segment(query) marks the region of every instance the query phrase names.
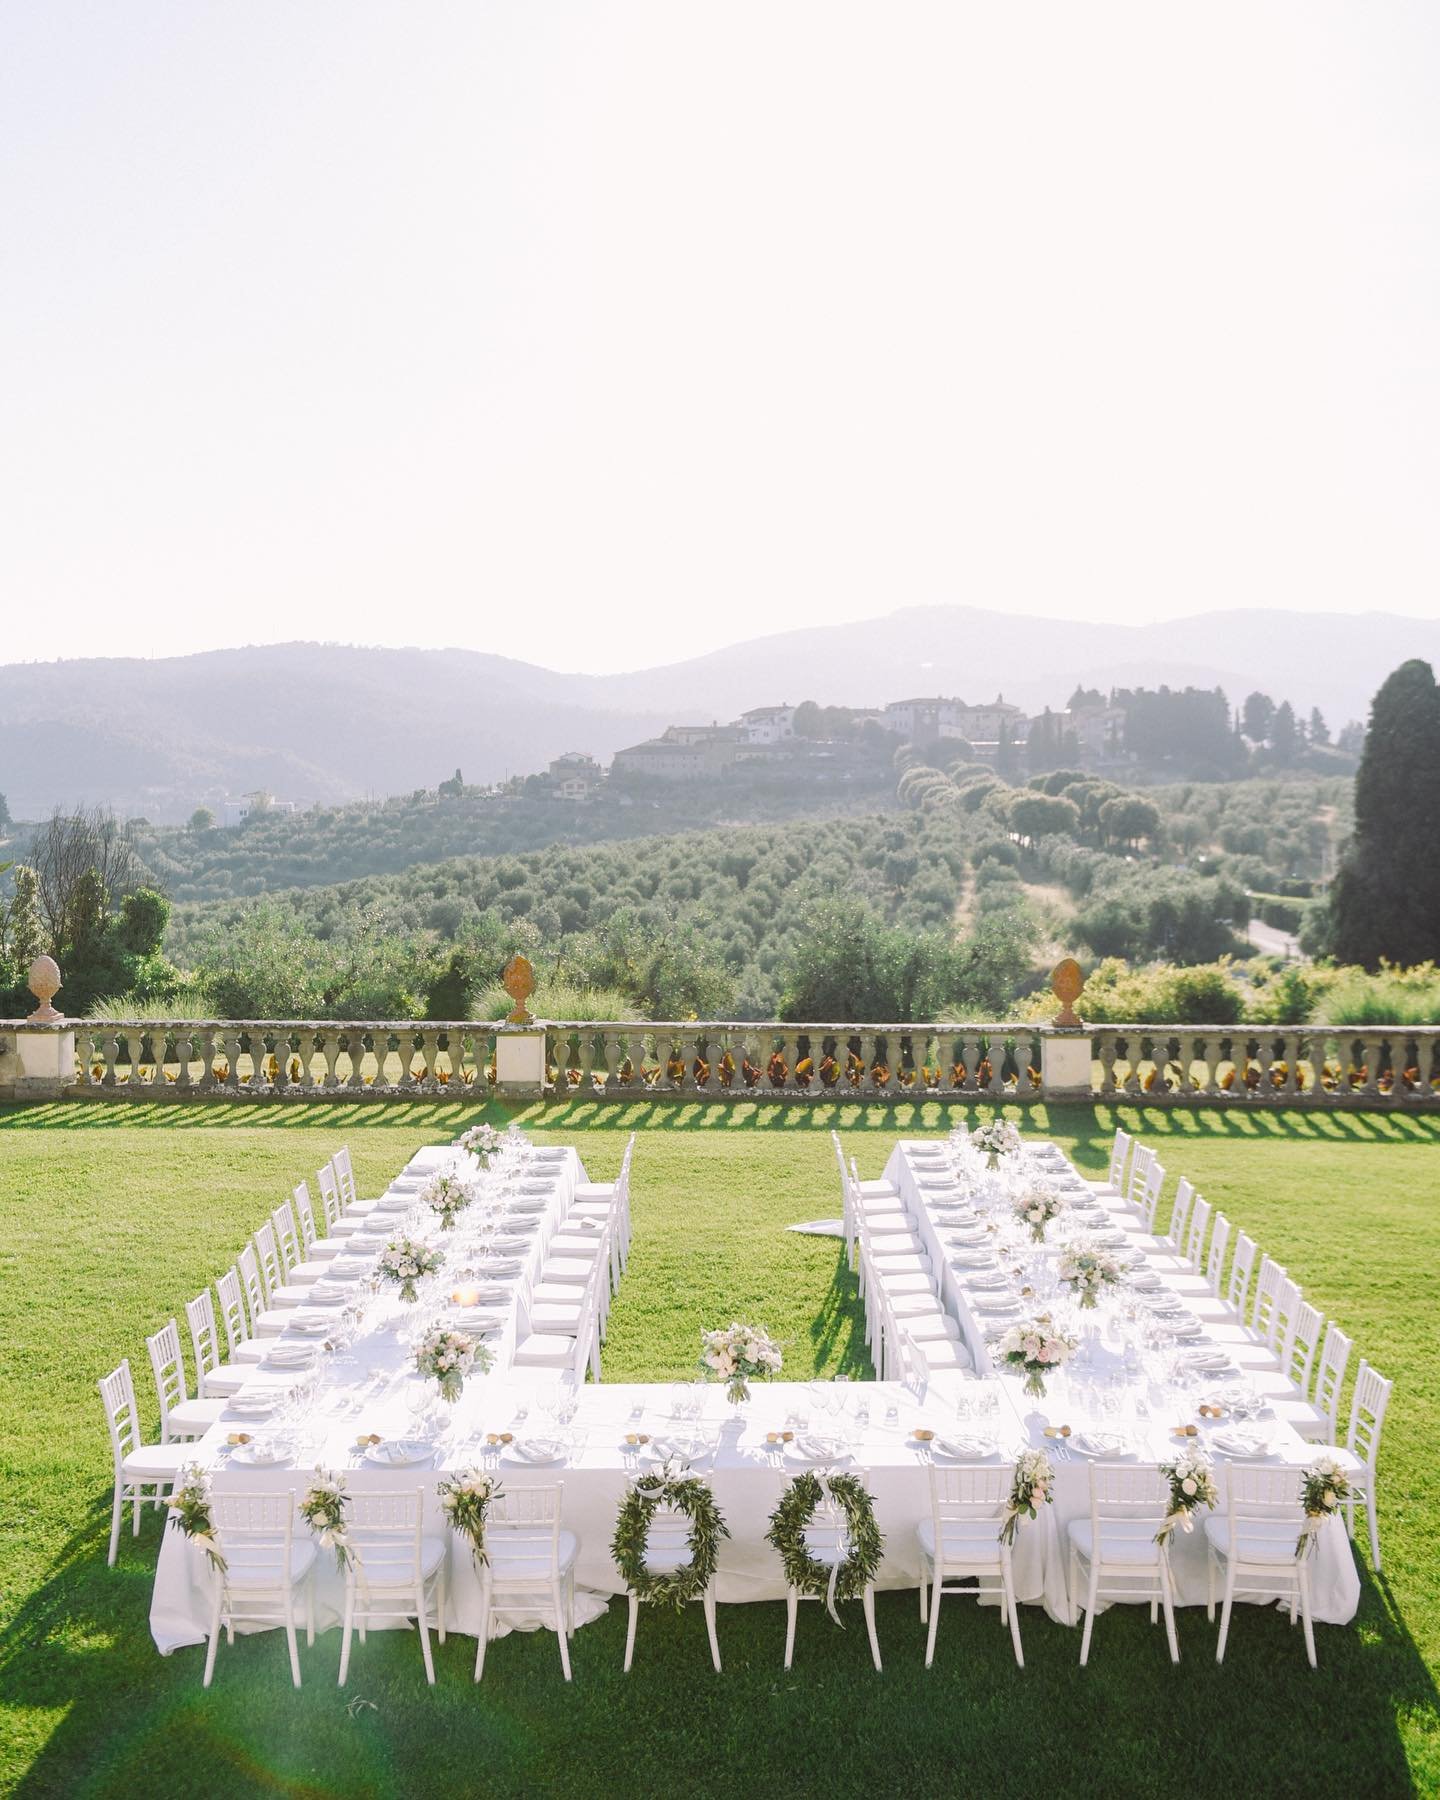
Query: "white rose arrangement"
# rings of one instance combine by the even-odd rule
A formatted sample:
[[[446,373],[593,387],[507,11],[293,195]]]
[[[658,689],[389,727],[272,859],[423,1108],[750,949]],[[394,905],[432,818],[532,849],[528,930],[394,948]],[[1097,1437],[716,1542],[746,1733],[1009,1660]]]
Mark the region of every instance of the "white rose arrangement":
[[[460,1213],[471,1204],[475,1196],[475,1190],[470,1182],[459,1176],[451,1174],[442,1174],[432,1179],[422,1190],[419,1197],[422,1203],[435,1213],[443,1229],[451,1229]]]
[[[493,1366],[493,1352],[488,1345],[473,1339],[465,1333],[446,1327],[434,1327],[421,1340],[416,1353],[415,1365],[419,1373],[438,1382],[442,1398],[451,1404],[461,1397],[465,1376],[476,1369],[485,1372]]]
[[[1057,1270],[1058,1278],[1074,1291],[1081,1307],[1087,1309],[1095,1308],[1102,1292],[1108,1287],[1116,1285],[1124,1278],[1124,1267],[1118,1258],[1105,1248],[1085,1238],[1063,1246]]]
[[[444,1263],[444,1254],[406,1237],[388,1242],[379,1259],[378,1272],[382,1279],[398,1285],[401,1299],[412,1304],[417,1298],[416,1281],[437,1271]]]
[[[1158,1466],[1170,1485],[1169,1508],[1154,1541],[1162,1545],[1168,1544],[1177,1526],[1188,1532],[1193,1531],[1193,1513],[1200,1507],[1213,1507],[1217,1503],[1218,1494],[1211,1466],[1205,1455],[1197,1450],[1187,1450],[1170,1462]]]
[[[1056,1190],[1033,1184],[1023,1190],[1011,1204],[1015,1218],[1028,1229],[1036,1242],[1043,1242],[1048,1224],[1064,1212],[1068,1204],[1063,1195]]]
[[[781,1352],[764,1328],[733,1322],[728,1328],[703,1331],[700,1366],[708,1378],[725,1381],[729,1400],[737,1405],[750,1398],[748,1382],[755,1379],[766,1379],[780,1370],[784,1363]]]
[[[996,1168],[1001,1157],[1017,1153],[1021,1147],[1021,1137],[1017,1128],[1009,1121],[998,1119],[974,1129],[969,1136],[969,1144],[978,1152],[986,1156],[992,1168]]]
[[[998,1341],[993,1355],[1000,1365],[1025,1374],[1024,1391],[1037,1398],[1044,1397],[1046,1377],[1061,1367],[1074,1354],[1077,1340],[1056,1329],[1049,1314],[1042,1314],[1033,1320],[1010,1326]]]
[[[1357,1494],[1350,1475],[1332,1455],[1321,1455],[1304,1470],[1301,1497],[1305,1519],[1296,1546],[1296,1559],[1306,1557],[1313,1548],[1320,1528]]]

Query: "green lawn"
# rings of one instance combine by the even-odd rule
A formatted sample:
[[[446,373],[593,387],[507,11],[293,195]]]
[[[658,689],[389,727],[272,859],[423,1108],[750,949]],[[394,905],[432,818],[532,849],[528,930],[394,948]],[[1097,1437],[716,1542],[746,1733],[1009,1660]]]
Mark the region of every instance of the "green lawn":
[[[383,1633],[358,1652],[347,1691],[334,1686],[339,1634],[318,1641],[297,1695],[276,1641],[253,1637],[222,1653],[213,1690],[200,1690],[201,1650],[161,1660],[148,1640],[147,1611],[160,1527],[154,1513],[107,1570],[110,1457],[94,1378],[128,1354],[142,1394],[149,1385],[145,1336],[227,1263],[266,1211],[345,1140],[364,1191],[376,1191],[419,1143],[446,1139],[482,1113],[460,1104],[226,1106],[85,1103],[0,1113],[0,1792],[63,1795],[727,1794],[763,1785],[771,1792],[1153,1794],[1395,1794],[1440,1791],[1439,1485],[1428,1471],[1440,1401],[1435,1359],[1422,1348],[1436,1321],[1440,1121],[1381,1115],[1146,1113],[1102,1108],[1031,1108],[1021,1120],[1058,1138],[1098,1170],[1117,1120],[1161,1143],[1172,1181],[1181,1172],[1280,1260],[1398,1386],[1384,1440],[1384,1578],[1364,1574],[1361,1614],[1350,1628],[1320,1628],[1318,1673],[1279,1614],[1246,1609],[1220,1670],[1202,1611],[1180,1614],[1182,1665],[1174,1671],[1139,1608],[1106,1615],[1087,1671],[1077,1669],[1078,1637],[1027,1608],[1024,1672],[992,1616],[947,1609],[936,1666],[927,1675],[914,1594],[879,1597],[884,1675],[871,1672],[863,1630],[836,1631],[816,1608],[805,1610],[794,1673],[782,1674],[783,1606],[721,1608],[722,1678],[712,1674],[698,1616],[646,1618],[634,1674],[622,1677],[623,1606],[576,1636],[574,1687],[565,1692],[549,1634],[508,1638],[493,1649],[480,1690],[470,1683],[473,1642],[454,1638],[439,1654],[439,1687],[426,1690],[413,1639]],[[839,1210],[828,1129],[837,1124],[868,1174],[878,1173],[897,1134],[944,1128],[938,1106],[729,1108],[635,1101],[518,1109],[536,1138],[577,1143],[594,1177],[614,1176],[628,1130],[641,1130],[634,1171],[635,1242],[604,1355],[609,1378],[662,1379],[691,1371],[701,1324],[752,1314],[786,1340],[787,1372],[867,1370],[853,1287],[833,1240],[796,1238],[783,1225]]]

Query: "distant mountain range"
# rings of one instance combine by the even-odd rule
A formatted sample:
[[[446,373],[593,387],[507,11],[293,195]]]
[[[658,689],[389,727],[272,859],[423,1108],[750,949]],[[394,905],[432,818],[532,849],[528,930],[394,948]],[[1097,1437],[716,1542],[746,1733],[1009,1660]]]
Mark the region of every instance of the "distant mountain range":
[[[1256,688],[1305,710],[1318,704],[1333,727],[1365,715],[1374,689],[1399,662],[1416,655],[1440,665],[1440,620],[1259,610],[1218,612],[1138,626],[1092,625],[955,606],[911,607],[874,620],[799,630],[754,639],[687,661],[620,675],[565,674],[482,652],[371,648],[301,643],[235,649],[172,659],[98,659],[0,666],[0,786],[15,817],[40,817],[57,804],[101,803],[160,822],[184,818],[194,806],[263,787],[282,797],[327,802],[433,786],[459,766],[471,782],[537,769],[562,750],[584,750],[603,758],[673,722],[728,720],[747,708],[784,701],[877,705],[926,693],[986,701],[999,693],[1028,710],[1062,705],[1077,683],[1089,686],[1222,686],[1235,703]]]

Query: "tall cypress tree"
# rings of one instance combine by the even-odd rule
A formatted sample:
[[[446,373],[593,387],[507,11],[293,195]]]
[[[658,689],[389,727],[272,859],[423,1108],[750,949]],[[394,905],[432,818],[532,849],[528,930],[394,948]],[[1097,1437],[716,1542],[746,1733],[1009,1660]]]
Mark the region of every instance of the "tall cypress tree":
[[[1429,663],[1417,659],[1406,662],[1388,677],[1375,696],[1355,789],[1356,826],[1331,889],[1332,951],[1339,960],[1374,968],[1384,959],[1404,966],[1440,958],[1440,691]]]

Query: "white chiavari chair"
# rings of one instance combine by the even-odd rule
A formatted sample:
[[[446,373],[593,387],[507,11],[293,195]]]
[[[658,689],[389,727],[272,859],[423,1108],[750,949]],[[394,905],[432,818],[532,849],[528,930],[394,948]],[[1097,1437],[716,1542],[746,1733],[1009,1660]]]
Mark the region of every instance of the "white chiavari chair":
[[[1091,1463],[1090,1468],[1090,1506],[1088,1516],[1071,1521],[1068,1528],[1070,1593],[1073,1604],[1086,1613],[1079,1660],[1083,1668],[1087,1663],[1096,1610],[1099,1600],[1149,1601],[1152,1625],[1159,1605],[1163,1612],[1172,1663],[1179,1660],[1168,1544],[1156,1542],[1156,1535],[1169,1508],[1169,1482],[1154,1465]]]
[[[1193,1184],[1186,1178],[1181,1177],[1177,1185],[1168,1231],[1160,1240],[1162,1249],[1177,1259],[1184,1259],[1186,1233],[1193,1204],[1197,1197]]]
[[[1147,1205],[1147,1187],[1157,1156],[1155,1150],[1136,1141],[1133,1147],[1126,1189],[1126,1200],[1144,1215]]]
[[[343,1237],[351,1235],[359,1229],[358,1221],[345,1221],[339,1186],[335,1175],[333,1161],[322,1166],[317,1172],[317,1180],[327,1235]]]
[[[821,1497],[811,1522],[804,1532],[806,1546],[812,1560],[829,1569],[842,1565],[849,1556],[851,1547],[846,1516],[826,1485],[821,1473]],[[825,1596],[805,1594],[796,1586],[787,1587],[787,1624],[784,1667],[789,1672],[793,1663],[799,1605],[802,1599],[814,1599],[824,1603]],[[882,1668],[875,1618],[874,1586],[867,1583],[862,1592],[862,1606],[874,1668],[878,1673]]]
[[[309,1536],[294,1537],[295,1491],[274,1489],[254,1492],[214,1491],[210,1497],[212,1533],[225,1567],[210,1569],[214,1587],[203,1686],[210,1687],[222,1630],[232,1645],[236,1624],[281,1626],[285,1633],[293,1685],[302,1686],[297,1639],[297,1599],[303,1595],[307,1647],[314,1643],[313,1575],[318,1547]]]
[[[308,1297],[306,1287],[289,1283],[281,1258],[274,1223],[268,1219],[258,1227],[252,1240],[259,1269],[267,1307],[272,1310],[290,1310],[305,1304]]]
[[[306,1261],[326,1262],[343,1253],[345,1248],[343,1241],[320,1233],[308,1185],[303,1179],[294,1189],[292,1198],[299,1226],[302,1254]]]
[[[1161,1198],[1166,1178],[1166,1170],[1152,1151],[1148,1157],[1143,1178],[1136,1192],[1144,1232],[1153,1235],[1156,1231]]]
[[[1238,1321],[1243,1324],[1250,1295],[1250,1287],[1254,1272],[1257,1254],[1257,1244],[1242,1230],[1236,1237],[1235,1248],[1226,1285],[1225,1300]]]
[[[1192,1207],[1186,1234],[1185,1258],[1192,1270],[1199,1274],[1204,1273],[1204,1247],[1212,1209],[1211,1203],[1197,1196]]]
[[[671,1575],[691,1562],[690,1517],[677,1508],[661,1505],[652,1512],[644,1562],[647,1573],[658,1576]],[[713,1578],[697,1597],[701,1603],[714,1669],[720,1674],[722,1666],[717,1634],[716,1601]],[[624,1658],[624,1672],[629,1673],[632,1667],[641,1603],[635,1592],[629,1589],[627,1634]]]
[[[1207,1618],[1215,1620],[1216,1574],[1224,1568],[1224,1592],[1216,1659],[1223,1662],[1234,1598],[1290,1596],[1292,1624],[1297,1604],[1303,1622],[1307,1657],[1311,1667],[1316,1667],[1309,1580],[1309,1558],[1296,1556],[1296,1546],[1304,1520],[1299,1471],[1232,1462],[1225,1475],[1226,1501],[1223,1513],[1210,1513],[1204,1520],[1207,1549]]]
[[[324,1262],[305,1260],[290,1203],[284,1200],[272,1210],[271,1219],[284,1282],[288,1287],[306,1289],[325,1273]]]
[[[602,1379],[599,1331],[599,1285],[608,1265],[596,1260],[591,1276],[576,1308],[562,1308],[547,1304],[532,1306],[527,1292],[522,1290],[517,1300],[516,1342],[511,1361],[517,1367],[536,1367],[569,1370],[582,1379],[587,1365],[595,1381]]]
[[[1302,1298],[1300,1287],[1293,1279],[1287,1277],[1279,1283],[1271,1309],[1265,1342],[1267,1347],[1276,1358],[1283,1369],[1288,1359],[1290,1343]]]
[[[354,1631],[358,1628],[363,1645],[369,1627],[379,1622],[416,1621],[427,1682],[434,1686],[435,1674],[430,1638],[432,1611],[441,1645],[445,1642],[447,1536],[424,1533],[424,1488],[391,1490],[360,1490],[349,1495],[347,1538],[352,1554],[345,1571],[345,1592],[338,1685],[346,1685]]]
[[[1205,1262],[1205,1278],[1211,1293],[1217,1300],[1222,1298],[1225,1257],[1231,1233],[1231,1225],[1225,1214],[1217,1212],[1214,1217],[1210,1243]]]
[[[1087,1185],[1094,1189],[1098,1196],[1121,1198],[1126,1196],[1126,1171],[1133,1140],[1130,1134],[1118,1128],[1114,1133],[1106,1178],[1099,1180],[1087,1180]]]
[[[188,1393],[181,1344],[176,1320],[172,1319],[146,1340],[159,1406],[162,1444],[199,1438],[217,1421],[225,1405],[224,1398],[189,1398]]]
[[[857,1213],[862,1210],[878,1223],[897,1217],[906,1218],[898,1187],[884,1179],[861,1181],[853,1156],[847,1163],[838,1132],[831,1131],[831,1141],[839,1172],[842,1203],[842,1214],[847,1252],[853,1259],[857,1237]]]
[[[197,1391],[201,1397],[214,1397],[224,1390],[210,1384],[221,1372],[218,1329],[211,1293],[208,1287],[185,1305],[195,1362]]]
[[[994,1599],[998,1593],[1001,1625],[1009,1627],[1016,1664],[1023,1668],[1024,1663],[1009,1546],[1000,1540],[1000,1529],[1013,1483],[1013,1464],[939,1469],[932,1464],[929,1469],[931,1515],[916,1527],[921,1557],[920,1610],[922,1625],[928,1622],[925,1667],[933,1664],[941,1601],[944,1595]],[[975,1587],[945,1586],[947,1580],[957,1583],[974,1581]]]
[[[332,1156],[331,1163],[338,1190],[343,1215],[353,1220],[364,1218],[376,1207],[378,1201],[374,1199],[359,1199],[350,1153],[347,1146],[343,1146]]]
[[[1303,1400],[1309,1394],[1324,1323],[1323,1313],[1316,1305],[1302,1302],[1295,1310],[1282,1363],[1283,1373]]]
[[[254,1364],[264,1359],[273,1346],[255,1339],[251,1334],[240,1277],[236,1267],[232,1267],[216,1280],[216,1294],[220,1304],[220,1317],[225,1331],[228,1362],[232,1364]],[[234,1391],[221,1386],[220,1392]]]
[[[1353,1345],[1351,1339],[1332,1321],[1328,1326],[1323,1340],[1310,1408],[1303,1418],[1295,1418],[1296,1429],[1309,1441],[1338,1446],[1340,1435],[1340,1402],[1341,1390]]]
[[[579,1547],[576,1535],[562,1527],[564,1483],[510,1488],[497,1494],[487,1513],[485,1540],[486,1560],[480,1567],[481,1606],[474,1679],[481,1681],[492,1620],[495,1616],[549,1614],[548,1624],[556,1631],[565,1681],[571,1680],[568,1639],[574,1632],[574,1571]]]
[[[1258,1343],[1265,1344],[1269,1342],[1276,1302],[1282,1285],[1286,1279],[1286,1271],[1266,1255],[1261,1261],[1259,1275],[1255,1285],[1249,1323],[1250,1336]]]
[[[114,1489],[108,1563],[112,1567],[117,1560],[120,1525],[125,1502],[133,1503],[132,1535],[139,1536],[141,1505],[148,1489],[154,1489],[154,1502],[158,1509],[172,1489],[187,1456],[194,1454],[182,1445],[145,1445],[141,1443],[131,1369],[127,1359],[97,1383],[106,1414],[114,1465]]]
[[[253,1244],[248,1244],[240,1251],[236,1264],[249,1312],[250,1332],[251,1337],[265,1337],[278,1336],[288,1325],[290,1308],[269,1308],[259,1262]]]
[[[1378,1574],[1382,1566],[1377,1513],[1378,1455],[1383,1424],[1394,1382],[1384,1378],[1362,1357],[1353,1395],[1345,1447],[1363,1464],[1360,1496],[1353,1494],[1347,1505],[1347,1527],[1353,1539],[1357,1504],[1364,1505],[1368,1514],[1373,1567]]]

